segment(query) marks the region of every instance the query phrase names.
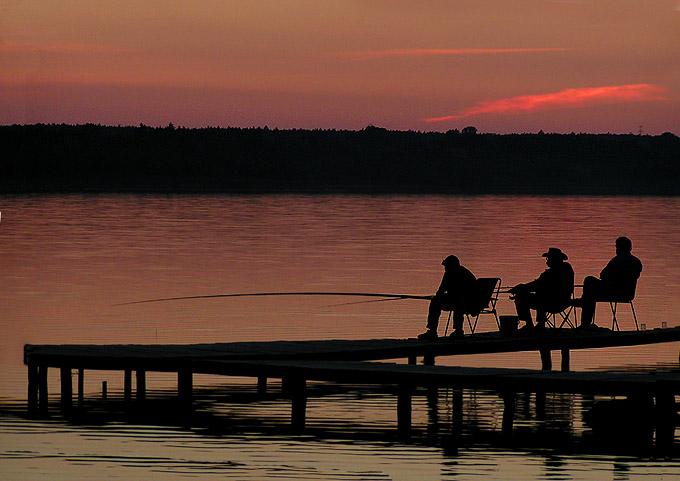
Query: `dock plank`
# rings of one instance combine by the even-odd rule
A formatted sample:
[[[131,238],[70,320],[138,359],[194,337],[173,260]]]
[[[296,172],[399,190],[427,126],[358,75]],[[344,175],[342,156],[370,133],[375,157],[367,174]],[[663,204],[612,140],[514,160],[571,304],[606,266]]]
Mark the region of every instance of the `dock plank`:
[[[469,388],[519,391],[523,390],[591,394],[629,394],[638,392],[653,393],[662,390],[680,395],[680,371],[657,373],[631,373],[607,371],[566,372],[525,369],[457,367],[453,366],[419,366],[404,364],[377,362],[315,361],[242,361],[207,360],[195,362],[194,371],[209,374],[240,376],[298,377],[309,380],[358,384],[367,383],[421,386],[450,386]]]
[[[459,340],[444,338],[434,340],[402,339],[279,341],[270,341],[192,344],[66,345],[25,345],[23,361],[27,364],[36,363],[50,367],[65,367],[75,365],[88,369],[119,369],[137,365],[141,368],[174,371],[180,363],[204,359],[244,360],[251,359],[271,360],[300,359],[347,361],[371,361],[426,356],[447,356],[504,352],[587,349],[639,345],[680,341],[680,328],[644,331],[613,332],[606,329],[589,330],[551,329],[539,333],[504,335],[498,332],[474,334]]]

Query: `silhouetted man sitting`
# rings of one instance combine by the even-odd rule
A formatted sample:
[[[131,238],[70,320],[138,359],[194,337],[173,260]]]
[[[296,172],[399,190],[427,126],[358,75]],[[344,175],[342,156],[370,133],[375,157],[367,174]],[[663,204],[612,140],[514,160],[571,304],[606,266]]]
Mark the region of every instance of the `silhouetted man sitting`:
[[[628,237],[618,237],[615,242],[616,256],[612,258],[601,272],[599,278],[588,276],[583,281],[583,294],[581,298],[574,301],[574,305],[582,307],[581,328],[592,324],[595,312],[596,301],[615,301],[626,302],[634,298],[637,281],[642,270],[642,263],[638,258],[631,254],[632,248],[632,243]]]
[[[559,312],[569,306],[574,288],[574,272],[572,266],[565,261],[569,258],[560,249],[551,247],[546,253],[541,255],[546,258],[547,269],[536,279],[528,283],[518,285],[510,289],[510,293],[514,295],[515,305],[519,320],[526,323],[522,329],[533,328],[530,309],[536,309],[536,327],[544,329],[548,312]]]
[[[450,337],[460,337],[464,336],[463,325],[466,303],[471,297],[476,278],[468,269],[460,265],[459,259],[455,255],[451,255],[442,261],[445,271],[440,285],[435,295],[430,302],[426,332],[418,336],[419,339],[434,339],[438,337],[437,331],[439,320],[442,310],[453,310],[453,330]]]

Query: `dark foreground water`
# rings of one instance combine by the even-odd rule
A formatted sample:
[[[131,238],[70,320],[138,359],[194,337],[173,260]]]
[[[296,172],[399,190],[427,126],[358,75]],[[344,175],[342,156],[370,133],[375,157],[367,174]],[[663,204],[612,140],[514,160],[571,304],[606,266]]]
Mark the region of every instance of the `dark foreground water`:
[[[441,259],[454,252],[477,276],[500,276],[506,286],[534,278],[546,267],[540,254],[553,245],[568,253],[579,284],[586,275],[597,274],[612,255],[615,237],[629,235],[644,266],[635,303],[639,321],[648,329],[680,324],[680,200],[669,198],[438,197],[428,196],[87,196],[7,197],[0,199],[0,405],[0,476],[4,479],[489,479],[680,479],[680,433],[663,434],[643,421],[650,414],[631,409],[623,399],[528,393],[518,395],[513,430],[503,429],[504,400],[497,392],[463,390],[419,391],[413,402],[413,438],[403,441],[396,434],[396,399],[393,388],[311,384],[307,415],[309,428],[303,435],[289,432],[290,402],[281,396],[276,382],[265,399],[257,399],[253,380],[197,376],[197,413],[190,419],[179,419],[172,408],[176,376],[149,374],[150,402],[144,412],[125,413],[122,403],[122,373],[86,372],[87,416],[70,419],[29,420],[23,416],[27,378],[21,355],[24,343],[185,343],[253,340],[412,337],[425,329],[425,301],[396,301],[355,304],[349,298],[247,298],[201,300],[122,306],[113,304],[149,298],[264,291],[354,291],[432,294],[442,275]],[[572,369],[676,369],[679,345],[675,344],[572,352]],[[437,359],[438,364],[541,368],[536,352]],[[606,307],[598,310],[596,323],[611,326]],[[500,314],[511,314],[514,306],[505,297],[499,304]],[[634,326],[625,307],[619,319],[624,330]],[[494,328],[492,318],[482,318],[480,330]],[[107,381],[109,398],[101,401],[101,381]],[[58,372],[49,377],[53,393],[58,389]]]

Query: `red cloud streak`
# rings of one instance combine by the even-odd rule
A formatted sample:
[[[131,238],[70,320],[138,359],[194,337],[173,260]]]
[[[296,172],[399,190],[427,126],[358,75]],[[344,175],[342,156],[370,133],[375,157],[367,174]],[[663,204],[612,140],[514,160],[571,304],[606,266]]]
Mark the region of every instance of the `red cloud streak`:
[[[0,53],[17,53],[38,52],[51,53],[74,54],[95,54],[118,53],[129,53],[131,49],[98,44],[76,43],[26,43],[4,42],[0,44]]]
[[[422,119],[427,122],[438,122],[457,119],[479,114],[496,113],[506,113],[513,114],[523,112],[580,108],[587,106],[617,103],[666,100],[665,89],[659,86],[648,84],[635,84],[631,85],[611,86],[592,88],[569,89],[554,93],[522,96],[503,99],[482,101],[477,105],[447,116]]]
[[[385,57],[411,57],[434,56],[473,55],[503,54],[512,53],[531,53],[550,52],[569,51],[575,49],[569,48],[516,48],[512,49],[404,49],[365,51],[343,52],[338,55],[352,58],[358,60],[367,60],[372,58]]]

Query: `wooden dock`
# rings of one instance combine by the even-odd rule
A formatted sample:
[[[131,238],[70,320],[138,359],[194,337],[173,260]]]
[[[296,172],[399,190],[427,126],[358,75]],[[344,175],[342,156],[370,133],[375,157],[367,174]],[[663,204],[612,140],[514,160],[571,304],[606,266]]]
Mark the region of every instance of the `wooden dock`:
[[[71,410],[73,401],[72,370],[78,370],[78,398],[82,404],[84,370],[114,370],[124,372],[124,395],[126,400],[132,401],[132,374],[136,376],[136,401],[144,401],[146,394],[146,371],[176,372],[178,376],[178,395],[183,407],[191,410],[194,373],[258,378],[258,391],[265,392],[268,378],[282,379],[292,399],[292,424],[297,427],[305,426],[306,381],[383,384],[398,385],[398,427],[405,432],[410,425],[411,399],[414,388],[442,386],[461,388],[480,388],[511,392],[566,392],[647,397],[668,412],[674,411],[674,396],[680,393],[680,372],[647,374],[600,372],[569,372],[569,350],[641,345],[680,341],[680,328],[644,331],[613,332],[606,329],[581,330],[569,329],[551,329],[538,333],[505,335],[499,332],[470,335],[460,340],[441,338],[436,340],[398,339],[250,342],[174,345],[25,345],[24,361],[28,368],[28,408],[30,413],[47,414],[48,398],[47,373],[50,368],[61,369],[61,407],[64,412]],[[433,366],[436,356],[447,356],[518,351],[539,351],[543,361],[543,370],[491,369]],[[562,372],[552,371],[549,359],[553,349],[562,352]],[[400,358],[409,359],[409,364],[374,362]],[[417,365],[416,357],[422,357],[425,365]]]

